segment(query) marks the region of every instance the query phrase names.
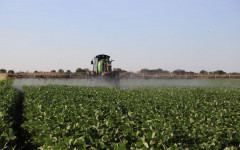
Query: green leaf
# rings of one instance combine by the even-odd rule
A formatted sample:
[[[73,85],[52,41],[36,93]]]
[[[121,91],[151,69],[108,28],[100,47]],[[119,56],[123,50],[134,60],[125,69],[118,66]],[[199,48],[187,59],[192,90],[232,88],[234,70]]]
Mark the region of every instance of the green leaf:
[[[152,139],[155,138],[156,132],[153,132],[152,135],[151,139],[152,137]]]
[[[123,139],[123,144],[127,144],[128,142],[128,140],[124,138]]]
[[[9,128],[9,137],[13,137],[14,135],[13,129],[11,128]]]
[[[122,143],[120,143],[119,146],[119,150],[125,150],[126,149],[126,145]]]
[[[149,148],[149,146],[147,142],[143,142],[144,146],[147,148]]]
[[[138,141],[137,143],[136,141],[136,146],[140,148],[143,144],[142,141]]]
[[[115,150],[116,148],[117,150],[118,146],[116,143],[112,143],[112,147],[113,146]]]
[[[190,119],[190,123],[193,123],[194,121],[191,117]]]

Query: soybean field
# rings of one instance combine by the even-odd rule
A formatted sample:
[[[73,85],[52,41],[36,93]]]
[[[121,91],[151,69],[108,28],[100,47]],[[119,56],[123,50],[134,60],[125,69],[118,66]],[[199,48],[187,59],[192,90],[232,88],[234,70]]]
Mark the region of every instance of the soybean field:
[[[124,89],[112,87],[95,87],[79,86],[59,85],[25,86],[21,88],[23,110],[22,117],[24,121],[20,125],[21,129],[21,133],[25,133],[27,137],[20,137],[15,133],[20,132],[11,128],[11,119],[0,123],[5,126],[1,132],[1,141],[6,142],[0,148],[16,147],[20,149],[26,148],[26,143],[33,148],[44,149],[149,149],[240,149],[240,88],[238,79],[224,82],[224,80],[212,81],[214,86],[152,86],[140,87],[140,85],[135,87]],[[7,104],[1,107],[1,112],[12,108],[13,104],[19,101],[15,97],[19,94],[12,87],[4,88],[1,87],[1,94],[6,96],[10,90],[13,94],[8,97],[0,98]],[[23,138],[22,143],[14,142],[19,138]],[[6,81],[0,84],[6,84]],[[223,84],[226,86],[218,86]]]
[[[17,100],[19,96],[17,95],[19,94],[17,90],[12,87],[12,80],[7,80],[9,81],[0,81],[0,149],[9,148],[10,148],[8,145],[13,141],[17,138],[16,137],[13,130],[14,118],[13,120],[15,109],[15,103]],[[12,149],[15,146],[11,147]]]

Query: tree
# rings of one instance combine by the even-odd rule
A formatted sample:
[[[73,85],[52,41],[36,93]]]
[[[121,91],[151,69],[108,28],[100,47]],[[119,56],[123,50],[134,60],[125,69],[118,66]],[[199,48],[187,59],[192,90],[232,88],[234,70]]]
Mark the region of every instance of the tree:
[[[56,73],[56,70],[51,70],[52,73]]]
[[[83,73],[87,71],[81,68],[77,68],[76,71],[76,73]]]
[[[213,72],[215,73],[213,74],[222,75],[227,73],[222,70],[218,70]]]
[[[167,70],[165,70],[161,73],[165,74],[169,74],[170,72]]]
[[[153,70],[148,70],[147,73],[149,74],[153,74],[162,73],[164,71],[161,69],[151,69]]]
[[[59,73],[63,74],[64,72],[64,70],[63,69],[59,69],[58,72]]]
[[[156,69],[152,69],[150,70],[146,68],[142,69],[138,72],[140,73],[149,74],[149,75],[160,74],[168,74],[169,72],[169,71],[161,69],[161,68]]]
[[[208,73],[212,75],[213,74],[215,73],[211,71],[209,72]]]
[[[188,71],[190,72],[186,72],[186,74],[193,75],[196,73],[192,71]]]
[[[179,75],[184,75],[186,73],[185,70],[184,70],[179,69],[175,70],[171,73]]]
[[[67,69],[66,74],[71,74],[71,72],[72,71],[68,70]]]
[[[208,72],[204,70],[202,70],[198,73],[205,75],[203,74],[208,74]]]
[[[14,74],[14,71],[13,70],[9,70],[8,73],[10,74]]]
[[[85,72],[89,72],[90,70],[88,68],[84,68]]]
[[[148,73],[149,71],[149,69],[145,68],[143,69],[142,70],[141,68],[140,73]]]
[[[123,70],[120,68],[115,68],[112,70],[120,73],[126,72],[128,71]]]
[[[8,72],[4,69],[0,69],[0,73],[6,73]]]
[[[229,74],[233,75],[240,75],[240,73],[236,72],[233,72]]]

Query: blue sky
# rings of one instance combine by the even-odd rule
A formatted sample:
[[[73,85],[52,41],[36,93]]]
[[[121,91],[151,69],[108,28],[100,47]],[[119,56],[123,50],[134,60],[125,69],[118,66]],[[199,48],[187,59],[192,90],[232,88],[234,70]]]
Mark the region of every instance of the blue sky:
[[[208,71],[212,71],[220,69],[229,72],[240,72],[240,0],[20,0],[0,0],[0,68],[13,69],[16,71],[30,71],[39,70],[44,71],[57,70],[61,68],[65,70],[69,69],[74,71],[78,68],[88,68],[92,69],[90,62],[94,56],[102,53],[110,55],[114,60],[113,67],[119,67],[128,71],[137,71],[143,68],[155,69],[160,68],[171,71],[177,69],[181,69],[198,72],[203,69]]]

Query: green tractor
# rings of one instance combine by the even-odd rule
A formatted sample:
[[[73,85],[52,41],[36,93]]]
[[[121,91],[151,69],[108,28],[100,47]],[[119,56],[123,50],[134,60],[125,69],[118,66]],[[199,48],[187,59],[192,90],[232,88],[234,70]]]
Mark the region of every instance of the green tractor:
[[[110,60],[110,56],[102,54],[101,55],[97,55],[91,62],[91,63],[93,66],[93,71],[89,72],[88,77],[90,77],[90,84],[88,85],[97,86],[119,86],[120,83],[119,72],[115,71],[112,71],[112,64],[113,60]]]

